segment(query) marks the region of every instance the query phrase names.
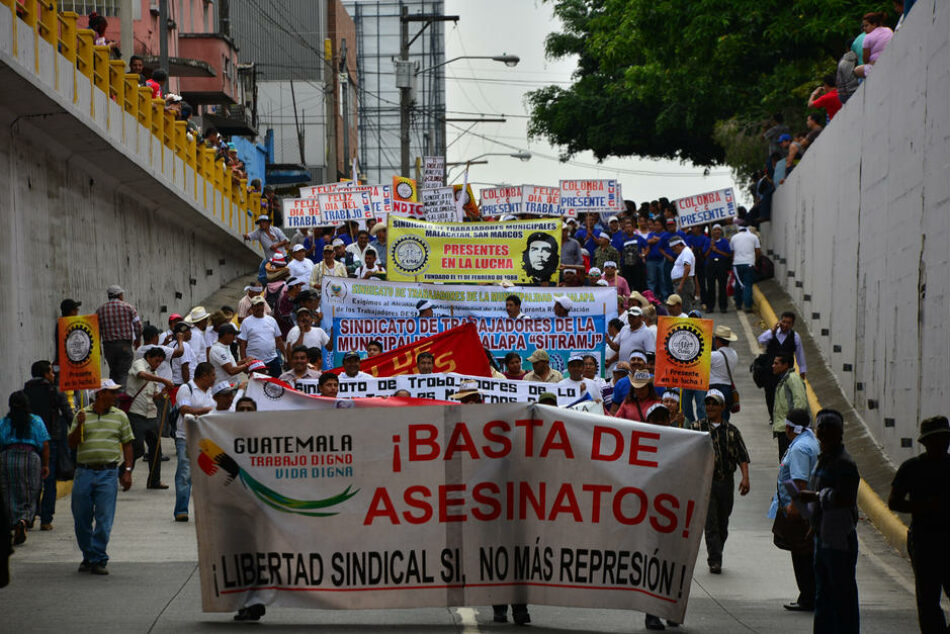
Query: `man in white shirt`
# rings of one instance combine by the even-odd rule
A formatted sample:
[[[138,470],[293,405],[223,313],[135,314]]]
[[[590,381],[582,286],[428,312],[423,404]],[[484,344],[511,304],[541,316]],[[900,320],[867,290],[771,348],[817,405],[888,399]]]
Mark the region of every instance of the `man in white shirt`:
[[[299,346],[332,350],[332,343],[330,337],[322,328],[313,325],[313,316],[311,311],[305,307],[299,307],[296,312],[297,324],[289,331],[286,342],[286,358],[291,358],[291,353],[293,349]]]
[[[305,280],[310,279],[314,264],[310,259],[306,257],[306,248],[301,244],[296,244],[291,251],[291,259],[288,265],[291,277],[296,277]]]
[[[508,318],[513,319],[523,319],[527,317],[521,311],[522,300],[516,295],[509,295],[505,301],[505,308]]]
[[[247,361],[237,364],[230,349],[237,334],[237,329],[232,323],[228,322],[218,327],[218,338],[208,351],[208,360],[213,366],[215,370],[215,384],[225,382],[230,383],[233,377],[245,372],[249,365]]]
[[[184,423],[186,417],[194,417],[209,413],[215,408],[215,402],[210,390],[214,384],[215,371],[211,363],[203,362],[196,366],[193,379],[178,389],[176,402],[180,414],[177,423],[175,437],[177,464],[175,479],[176,500],[174,510],[175,521],[187,523],[191,488],[190,463],[188,456]]]
[[[385,268],[380,265],[377,260],[377,251],[372,247],[368,246],[364,251],[364,262],[357,270],[355,274],[358,279],[368,279],[375,276],[381,275],[385,276],[386,272]]]
[[[761,245],[758,237],[748,229],[743,220],[737,220],[735,224],[739,227],[738,231],[730,240],[730,246],[733,252],[733,267],[738,287],[734,296],[737,310],[744,308],[747,313],[753,312],[752,303],[752,290],[755,273],[754,267],[757,259],[761,254]]]
[[[345,250],[350,253],[361,263],[365,263],[365,253],[367,248],[369,248],[370,236],[369,232],[365,230],[360,230],[357,234],[356,241],[348,245]]]
[[[643,313],[640,307],[635,306],[627,311],[628,324],[623,327],[614,339],[607,339],[607,345],[613,350],[618,351],[619,360],[629,359],[634,350],[655,353],[656,349],[656,336],[646,326],[643,320]]]
[[[729,409],[732,403],[732,385],[739,361],[737,352],[731,348],[730,343],[738,340],[738,337],[728,326],[720,325],[715,328],[713,335],[713,350],[710,357],[710,366],[709,389],[716,389],[723,393],[725,401],[725,405],[722,415],[723,419],[728,422],[730,414]]]
[[[154,373],[165,379],[173,379],[172,359],[181,357],[184,353],[184,345],[180,337],[172,340],[172,345],[161,345],[158,343],[159,339],[159,330],[154,326],[150,325],[143,328],[142,335],[143,344],[136,349],[133,356],[134,360],[140,359],[144,357],[147,351],[153,348],[161,348],[165,354],[165,359],[158,367]]]
[[[367,379],[373,376],[360,370],[361,359],[358,353],[352,351],[346,353],[343,358],[343,365],[344,371],[339,378],[362,379]]]
[[[682,312],[688,313],[692,310],[696,295],[695,274],[695,256],[690,248],[681,237],[676,236],[669,240],[669,245],[676,256],[671,273],[671,279],[675,293],[679,294],[682,299]]]
[[[195,306],[189,313],[184,321],[191,326],[192,334],[190,344],[198,363],[207,361],[207,353],[208,349],[213,342],[208,342],[209,323],[210,315],[203,306]]]
[[[189,381],[196,365],[197,364],[193,350],[190,344],[191,336],[191,330],[189,326],[182,321],[176,324],[173,329],[173,333],[176,338],[180,333],[183,351],[181,356],[173,358],[171,362],[172,380],[175,385],[179,386]]]
[[[557,383],[558,386],[576,387],[579,399],[588,389],[589,381],[583,376],[584,366],[584,359],[582,355],[576,354],[569,358],[567,365],[568,376]],[[597,399],[601,398],[599,394],[595,396],[591,395]]]
[[[294,387],[297,380],[311,379],[316,380],[320,379],[321,372],[310,369],[308,351],[307,346],[299,345],[294,347],[288,357],[290,360],[290,369],[279,376],[279,379]]]
[[[267,365],[268,374],[273,377],[279,377],[281,373],[281,365],[278,350],[283,349],[284,344],[279,327],[274,317],[264,315],[264,306],[266,302],[263,297],[257,296],[252,301],[251,314],[242,322],[238,339],[241,358],[245,359],[249,357],[261,361]]]

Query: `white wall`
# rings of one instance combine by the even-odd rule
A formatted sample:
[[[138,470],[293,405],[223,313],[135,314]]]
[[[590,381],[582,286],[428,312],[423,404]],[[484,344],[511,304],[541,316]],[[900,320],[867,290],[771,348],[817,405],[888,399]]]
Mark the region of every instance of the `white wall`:
[[[775,252],[776,277],[787,289],[846,394],[889,457],[898,464],[918,451],[917,426],[922,417],[950,413],[950,182],[950,6],[945,0],[919,0],[872,70],[874,71],[825,130],[787,181],[776,192],[767,248]]]

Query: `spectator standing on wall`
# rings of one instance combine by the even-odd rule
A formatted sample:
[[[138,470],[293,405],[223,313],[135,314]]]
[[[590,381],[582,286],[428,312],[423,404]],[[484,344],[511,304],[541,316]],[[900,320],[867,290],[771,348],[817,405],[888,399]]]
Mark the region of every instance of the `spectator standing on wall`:
[[[834,74],[829,74],[824,76],[822,85],[818,86],[810,95],[807,105],[810,108],[821,108],[825,109],[829,123],[841,108],[842,104],[838,96],[836,85],[836,78]]]
[[[907,541],[915,576],[916,596],[919,624],[922,632],[947,632],[947,624],[940,604],[941,590],[950,597],[950,484],[950,456],[947,452],[950,445],[950,421],[944,416],[933,416],[921,422],[918,440],[927,449],[924,454],[910,458],[901,465],[893,481],[888,503],[892,510],[911,514],[912,519]]]
[[[863,15],[862,27],[865,33],[862,45],[862,52],[863,64],[854,69],[854,73],[859,77],[868,77],[873,66],[893,36],[893,31],[885,25],[886,14],[882,12],[873,12]]]
[[[806,121],[806,125],[809,130],[805,138],[804,148],[809,149],[811,146],[823,130],[824,119],[819,113],[810,113]]]
[[[257,230],[243,236],[245,241],[259,241],[264,252],[264,261],[268,260],[278,253],[289,244],[289,241],[281,229],[272,226],[270,217],[266,215],[261,215],[257,220]]]
[[[103,347],[103,355],[109,367],[109,377],[122,388],[126,384],[128,372],[133,362],[133,350],[138,347],[141,341],[142,324],[135,308],[124,300],[125,291],[119,286],[114,285],[107,288],[108,301],[96,310]]]
[[[761,255],[761,245],[758,237],[749,230],[744,221],[735,221],[740,230],[730,239],[730,246],[733,252],[733,269],[738,286],[735,295],[736,310],[744,309],[748,313],[753,312],[752,305],[752,291],[755,273],[754,266],[757,260]]]

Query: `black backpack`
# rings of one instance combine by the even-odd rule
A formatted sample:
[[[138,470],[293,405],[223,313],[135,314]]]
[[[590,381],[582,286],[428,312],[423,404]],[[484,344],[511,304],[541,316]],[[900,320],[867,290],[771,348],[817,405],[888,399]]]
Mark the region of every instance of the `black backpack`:
[[[772,374],[772,355],[767,353],[763,353],[756,356],[750,367],[750,371],[752,375],[753,380],[757,387],[764,388],[768,381],[769,376]]]

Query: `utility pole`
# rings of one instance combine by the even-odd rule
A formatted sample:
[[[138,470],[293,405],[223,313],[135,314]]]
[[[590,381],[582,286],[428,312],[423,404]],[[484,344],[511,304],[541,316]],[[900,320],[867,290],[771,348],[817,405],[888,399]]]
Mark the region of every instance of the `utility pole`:
[[[410,171],[410,120],[413,85],[415,80],[416,70],[409,62],[409,50],[411,45],[425,30],[428,26],[435,22],[457,22],[460,16],[456,15],[449,16],[434,14],[425,14],[409,15],[407,6],[403,5],[401,9],[400,22],[400,55],[396,63],[396,84],[400,91],[400,149],[401,167],[400,172],[403,177],[409,177]],[[422,27],[410,40],[408,29],[409,22],[422,22]]]
[[[349,93],[348,89],[349,75],[347,65],[347,54],[346,39],[342,37],[340,52],[340,58],[338,80],[341,91],[341,111],[342,117],[344,166],[350,161],[349,116]]]
[[[168,0],[159,0],[159,67],[167,73],[169,69],[168,52]],[[163,87],[163,92],[169,88],[167,85]]]

